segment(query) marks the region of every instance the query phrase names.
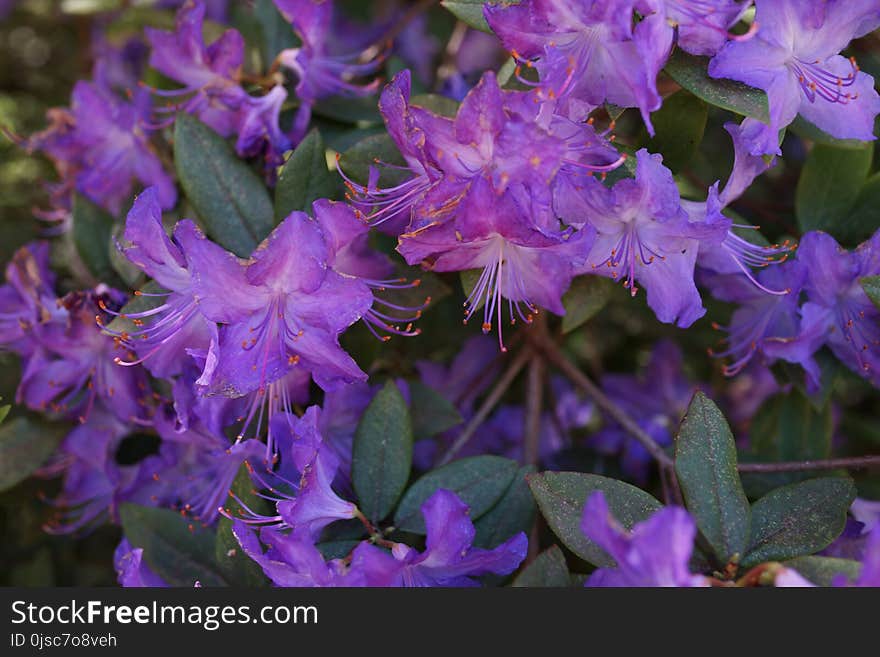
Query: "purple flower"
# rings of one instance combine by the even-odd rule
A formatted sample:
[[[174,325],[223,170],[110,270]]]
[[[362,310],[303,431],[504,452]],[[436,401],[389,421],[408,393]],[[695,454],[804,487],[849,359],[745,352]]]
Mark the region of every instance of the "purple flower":
[[[239,84],[240,71],[244,58],[244,42],[238,30],[230,29],[208,47],[201,36],[206,5],[200,0],[190,0],[183,5],[177,15],[175,31],[171,32],[150,28],[145,28],[145,35],[151,46],[150,66],[171,79],[183,84],[183,88],[172,92],[156,91],[159,95],[173,97],[194,94],[177,109],[194,114],[224,137],[236,132],[239,120],[237,111],[246,94]]]
[[[851,40],[874,30],[880,23],[880,3],[875,0],[756,0],[758,30],[752,39],[728,42],[710,63],[709,72],[713,77],[734,79],[767,91],[771,120],[750,136],[752,154],[780,154],[778,132],[791,123],[798,114],[835,138],[873,140],[874,118],[880,111],[880,98],[874,88],[874,78],[860,71],[854,60],[848,60],[839,54]]]
[[[23,357],[29,357],[38,346],[37,333],[40,325],[65,320],[66,312],[58,306],[54,290],[55,278],[49,267],[49,243],[40,241],[28,244],[17,251],[6,267],[6,284],[0,287],[0,349],[12,351]]]
[[[330,389],[341,384],[364,380],[366,376],[338,343],[338,335],[367,313],[374,301],[368,286],[353,278],[343,276],[328,267],[329,251],[327,242],[319,224],[303,213],[295,212],[285,219],[257,249],[247,264],[228,259],[210,268],[193,268],[194,288],[204,316],[227,325],[221,328],[218,350],[209,357],[210,364],[202,378],[207,392],[232,397],[241,396],[255,390],[265,393],[270,385],[298,366],[309,371],[321,388]],[[183,248],[189,254],[212,246],[203,236],[197,236]],[[244,266],[245,285],[234,284]]]
[[[154,188],[148,188],[137,197],[127,217],[121,250],[129,260],[154,279],[167,293],[135,293],[146,299],[155,298],[157,302],[148,310],[120,315],[124,319],[132,321],[138,329],[131,332],[118,332],[105,328],[108,333],[117,337],[138,354],[137,361],[119,361],[123,365],[142,363],[157,377],[170,377],[181,373],[190,356],[205,352],[217,334],[216,325],[202,315],[193,287],[193,282],[188,260],[202,256],[206,261],[206,270],[214,263],[234,258],[216,245],[198,242],[200,249],[185,253],[180,244],[195,242],[198,230],[190,220],[183,220],[176,225],[173,240],[167,235],[163,226],[161,208]],[[240,277],[229,286],[232,291],[240,288],[244,281],[243,270],[231,269]],[[216,276],[220,276],[225,270],[221,268]]]
[[[755,22],[747,35],[737,36],[730,34],[729,29],[735,25],[752,4],[750,0],[664,0],[667,21],[677,32],[677,44],[684,50],[692,54],[710,56],[715,54],[729,39],[740,40],[751,37],[757,27]]]
[[[427,527],[426,547],[423,553],[401,543],[395,543],[390,553],[367,543],[362,543],[352,554],[352,569],[363,571],[369,586],[417,587],[440,586],[452,587],[475,586],[479,583],[473,578],[488,573],[503,575],[513,572],[525,558],[529,540],[522,531],[492,550],[485,550],[472,547],[475,534],[473,523],[468,516],[468,507],[451,491],[439,489],[420,507]]]
[[[790,348],[812,354],[824,343],[828,346],[839,360],[852,370],[876,386],[880,386],[880,312],[867,296],[860,283],[861,278],[880,274],[880,232],[851,252],[844,251],[829,234],[812,230],[803,237],[798,253],[798,260],[803,263],[806,270],[805,290],[807,298],[801,309],[802,322],[800,334]]]
[[[317,100],[336,95],[351,97],[366,96],[375,92],[378,87],[378,79],[366,84],[357,84],[351,80],[372,75],[377,72],[383,60],[381,56],[360,62],[365,48],[360,44],[354,45],[350,51],[340,52],[333,31],[334,8],[332,0],[274,0],[275,4],[284,17],[290,22],[301,42],[301,47],[284,50],[278,56],[278,61],[297,76],[296,93],[300,103],[292,132],[292,140],[295,144],[305,135],[311,116],[312,107]]]
[[[647,366],[639,376],[619,374],[607,374],[602,377],[601,384],[603,391],[623,409],[659,444],[665,446],[670,444],[693,395],[702,386],[692,383],[683,372],[684,360],[681,350],[672,342],[663,340],[656,343]],[[621,455],[621,465],[624,472],[641,482],[646,481],[652,459],[648,452],[621,427],[612,420],[605,427],[590,438],[590,445],[602,453]]]
[[[366,186],[347,179],[349,188],[373,225],[381,225],[389,221],[411,233],[446,221],[472,204],[483,202],[475,188],[480,178],[488,178],[499,193],[515,187],[522,187],[523,205],[527,206],[536,226],[546,230],[559,229],[551,206],[551,188],[562,179],[574,187],[594,173],[603,173],[617,168],[624,160],[592,126],[548,113],[549,106],[539,102],[534,94],[501,90],[493,73],[486,72],[477,86],[465,97],[454,119],[438,115],[410,103],[410,74],[404,70],[383,91],[380,106],[388,131],[406,160],[410,177],[399,185],[387,188],[378,187],[378,170],[373,170]]]
[[[124,466],[117,464],[115,456],[120,442],[130,431],[130,427],[102,409],[97,407],[85,423],[75,428],[65,437],[52,463],[45,470],[45,474],[64,473],[61,491],[56,498],[44,500],[57,509],[45,526],[46,531],[55,534],[68,534],[93,529],[115,515],[118,504],[127,501],[148,503],[151,491],[144,481],[149,481],[142,465]]]
[[[233,525],[233,532],[245,553],[261,567],[266,575],[278,587],[353,587],[366,585],[360,572],[350,570],[344,560],[338,558],[326,563],[320,552],[308,538],[294,534],[287,535],[271,528],[263,528],[258,535],[246,524],[236,520]],[[264,552],[260,541],[268,547]]]
[[[512,189],[500,194],[487,179],[480,177],[471,184],[468,204],[460,208],[453,219],[401,235],[398,250],[410,264],[421,263],[435,271],[483,270],[465,305],[465,321],[471,318],[483,302],[482,331],[491,332],[494,321],[498,322],[499,347],[506,352],[502,335],[504,304],[506,299],[511,323],[521,320],[529,324],[542,307],[562,316],[565,312],[561,299],[574,274],[574,265],[586,250],[590,234],[585,232],[543,231],[533,225],[526,190]]]
[[[561,101],[561,110],[573,120],[582,120],[595,108],[607,102],[623,107],[638,107],[649,131],[653,135],[650,113],[661,107],[661,98],[656,87],[656,79],[671,50],[673,32],[669,27],[662,2],[658,0],[613,0],[606,2],[582,2],[578,0],[534,0],[517,4],[487,4],[484,9],[485,17],[506,48],[518,58],[537,68],[545,97],[555,97]],[[642,17],[637,23],[633,18],[636,12]]]
[[[280,463],[274,470],[275,458],[267,459],[267,466],[260,470],[250,467],[251,476],[258,485],[273,492],[273,497],[269,498],[275,505],[275,513],[268,515],[257,513],[242,503],[238,514],[242,522],[257,526],[272,527],[279,530],[291,530],[293,534],[302,535],[314,540],[326,526],[338,520],[351,519],[358,515],[357,506],[343,499],[331,488],[339,466],[339,458],[333,448],[325,442],[319,431],[320,408],[312,405],[301,419],[287,413],[277,413],[271,420],[273,437]],[[225,514],[233,516],[228,509]]]
[[[124,299],[120,292],[101,286],[94,292],[71,292],[57,303],[66,312],[57,316],[56,321],[38,325],[35,336],[39,345],[27,359],[17,393],[17,400],[32,409],[58,414],[85,422],[99,401],[122,421],[142,420],[150,414],[151,393],[143,369],[117,367],[116,362],[125,352],[113,338],[102,334],[95,324],[96,317],[100,317],[104,309],[118,308]]]
[[[761,285],[752,272],[752,268],[761,268],[784,262],[792,248],[788,241],[772,246],[763,246],[749,241],[739,236],[733,229],[748,230],[753,226],[735,224],[721,214],[722,210],[741,196],[758,175],[775,165],[775,157],[769,162],[762,156],[751,155],[748,151],[750,143],[748,135],[762,125],[754,119],[746,118],[740,126],[729,122],[724,127],[732,137],[735,157],[733,169],[723,189],[719,193],[715,184],[709,191],[707,202],[682,201],[682,206],[688,214],[692,222],[702,223],[711,228],[715,238],[701,241],[697,265],[708,270],[726,274],[741,273],[753,284],[769,294],[785,295],[785,290],[772,290]]]
[[[812,358],[810,347],[795,339],[800,334],[801,322],[798,303],[805,276],[804,267],[798,259],[758,272],[755,278],[757,285],[741,274],[706,276],[706,282],[716,298],[739,304],[726,327],[715,323],[714,327],[728,334],[722,342],[723,348],[710,351],[710,355],[730,360],[723,368],[727,376],[738,374],[758,353],[765,359],[762,364],[767,365],[779,358],[802,365],[812,378],[818,381],[818,366]],[[781,290],[784,294],[768,294],[766,290]]]
[[[133,548],[128,539],[123,538],[114,553],[114,565],[117,575],[119,584],[123,587],[156,588],[169,586],[164,579],[153,571],[143,560],[143,548]]]
[[[653,514],[650,518],[635,525],[629,532],[621,526],[611,514],[603,493],[597,490],[587,499],[584,509],[581,527],[584,534],[607,552],[617,563],[617,568],[599,568],[587,579],[586,586],[601,587],[696,587],[709,586],[706,578],[691,573],[688,566],[696,533],[695,523],[684,509],[676,507],[664,507]]]
[[[624,179],[616,183],[610,192],[596,181],[580,190],[558,190],[557,209],[566,222],[576,224],[588,222],[596,230],[596,238],[579,273],[593,273],[624,281],[624,286],[635,296],[638,282],[647,289],[647,301],[659,320],[686,328],[705,313],[699,293],[694,283],[694,269],[701,239],[713,238],[718,229],[707,223],[692,223],[682,207],[679,193],[670,171],[662,165],[662,158],[643,149],[637,153],[637,166],[635,179]]]
[[[150,123],[151,104],[149,91],[143,89],[135,92],[128,103],[109,90],[95,83],[80,81],[74,87],[70,111],[60,110],[50,113],[51,128],[28,139],[25,144],[30,151],[41,150],[53,160],[64,183],[57,193],[56,205],[70,204],[65,198],[73,188],[116,216],[130,196],[135,179],[145,186],[155,185],[161,206],[168,209],[175,205],[177,194],[173,179],[164,169],[162,163],[150,144],[149,135],[154,128]]]

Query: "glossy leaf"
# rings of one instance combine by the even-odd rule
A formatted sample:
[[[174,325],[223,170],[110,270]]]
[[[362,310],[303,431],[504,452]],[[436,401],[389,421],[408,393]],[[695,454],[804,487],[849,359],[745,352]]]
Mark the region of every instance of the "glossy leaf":
[[[670,56],[664,71],[681,86],[711,105],[745,116],[752,117],[764,122],[769,122],[769,110],[766,92],[732,80],[711,78],[708,74],[708,59],[690,55],[679,49]]]
[[[142,548],[145,561],[156,573],[172,586],[191,587],[198,582],[204,586],[225,586],[226,582],[220,573],[215,560],[215,536],[213,532],[171,510],[142,506],[126,503],[120,507],[119,514],[125,536],[135,548]]]
[[[826,547],[839,536],[844,527],[847,511],[856,494],[852,480],[841,477],[824,477],[782,487],[769,493],[752,505],[752,517],[749,547],[742,563],[742,567],[750,567],[766,561],[779,561],[812,554]]]
[[[4,491],[13,487],[31,475],[54,453],[63,437],[72,427],[59,424],[35,421],[25,417],[16,417],[0,425],[0,491]],[[9,406],[0,409],[0,415],[5,416]]]
[[[575,278],[567,292],[563,295],[562,302],[566,312],[562,319],[562,333],[569,333],[580,327],[602,310],[612,295],[615,285],[612,280],[602,276],[586,275]]]
[[[222,514],[218,521],[215,546],[215,557],[220,573],[232,586],[267,586],[267,579],[259,565],[245,554],[232,532],[232,521]],[[238,500],[231,495],[227,498],[225,508],[234,517],[240,513],[241,507],[239,500],[257,513],[268,504],[254,492],[254,487],[246,466],[242,464],[231,487],[231,491]]]
[[[425,474],[407,490],[396,511],[394,523],[398,529],[415,533],[425,533],[425,525],[420,509],[423,503],[440,488],[455,492],[470,509],[469,515],[472,520],[476,520],[492,508],[506,492],[519,469],[515,461],[497,456],[483,455],[461,459],[440,467]]]
[[[90,273],[96,280],[104,282],[115,279],[116,274],[110,258],[111,238],[114,225],[114,220],[112,216],[89,200],[79,194],[75,194],[72,209],[73,224],[71,234],[79,257]]]
[[[820,144],[815,145],[805,164],[797,185],[795,207],[799,225],[802,231],[815,230],[824,230],[834,234],[836,226],[853,208],[870,170],[873,154],[873,145],[869,143],[861,148],[842,148]]]
[[[322,198],[335,199],[339,176],[328,169],[326,161],[326,149],[320,134],[317,130],[312,130],[295,149],[283,167],[276,185],[274,210],[276,222],[280,222],[295,210],[311,214],[313,201]]]
[[[534,521],[536,506],[527,481],[527,476],[535,472],[534,466],[523,466],[516,473],[507,490],[493,507],[475,523],[476,534],[474,544],[479,547],[490,549],[495,547],[519,532],[528,533]]]
[[[664,165],[675,173],[685,168],[690,162],[702,142],[708,117],[708,107],[707,103],[686,90],[681,90],[664,99],[662,107],[650,116],[655,129],[655,136],[648,140],[646,146],[651,153],[662,153]]]
[[[229,144],[207,126],[191,116],[181,113],[175,121],[174,149],[175,163],[179,179],[187,198],[194,208],[210,237],[223,247],[242,257],[248,257],[256,247],[272,230],[274,213],[273,206],[265,185],[258,175],[236,156]]]
[[[411,467],[413,444],[412,422],[407,404],[394,381],[388,381],[372,400],[360,420],[354,438],[352,462],[352,481],[358,500],[358,506],[367,517],[376,522],[387,516],[393,509],[408,481]]]
[[[716,405],[701,392],[697,392],[692,400],[675,441],[675,470],[688,510],[694,518],[699,529],[712,547],[720,562],[725,565],[736,555],[743,556],[749,536],[750,508],[737,471],[737,453],[733,435],[723,415]]]
[[[621,481],[591,474],[568,472],[543,472],[528,477],[529,485],[545,520],[556,535],[569,549],[583,559],[599,567],[613,567],[616,563],[605,551],[585,536],[581,529],[584,505],[589,495],[596,491],[603,491],[613,517],[628,529],[639,522],[645,520],[663,505],[648,493],[636,487]]]
[[[470,27],[484,32],[491,33],[491,31],[483,13],[483,5],[486,4],[485,0],[442,0],[441,5]]]
[[[519,587],[556,588],[569,587],[571,583],[571,578],[563,552],[558,546],[554,545],[537,555],[533,562],[526,567],[514,580],[511,587]]]

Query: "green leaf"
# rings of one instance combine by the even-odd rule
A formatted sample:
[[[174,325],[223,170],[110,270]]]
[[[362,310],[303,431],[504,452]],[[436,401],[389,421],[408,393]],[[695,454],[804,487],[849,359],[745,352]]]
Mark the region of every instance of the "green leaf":
[[[274,212],[271,199],[263,182],[257,174],[236,156],[231,147],[211,129],[190,115],[180,114],[175,121],[174,149],[175,163],[179,179],[187,197],[204,225],[209,236],[222,246],[241,257],[248,257],[272,229]]]
[[[869,177],[861,189],[848,215],[841,217],[839,221],[834,228],[834,236],[845,245],[855,246],[866,240],[880,228],[880,172]]]
[[[27,478],[41,466],[55,451],[62,438],[72,428],[61,424],[34,421],[24,417],[16,417],[0,426],[0,491],[8,490]]]
[[[459,106],[458,102],[448,97],[437,94],[420,94],[412,97],[410,105],[421,107],[434,113],[449,118],[454,118],[458,112]]]
[[[834,234],[836,226],[852,209],[867,178],[873,157],[873,144],[867,143],[861,149],[843,148],[818,144],[812,150],[804,166],[796,190],[795,209],[801,231],[824,230]]]
[[[766,561],[779,561],[812,554],[826,547],[839,536],[844,527],[848,508],[855,497],[856,491],[851,479],[840,477],[824,477],[793,484],[776,489],[755,502],[752,508],[752,517],[749,547],[741,565],[747,568]]]
[[[433,389],[417,381],[413,381],[409,383],[410,401],[410,408],[413,426],[413,434],[416,440],[432,437],[460,424],[464,420],[453,404]]]
[[[388,163],[397,167],[405,167],[406,163],[392,139],[387,133],[368,136],[343,153],[339,161],[339,168],[351,179],[363,184],[368,183],[370,167],[377,167],[380,172],[379,186],[401,184],[407,177],[406,171],[392,167],[382,167],[378,162]]]
[[[708,76],[708,58],[692,56],[678,49],[669,59],[664,70],[678,84],[709,104],[728,110],[741,115],[755,118],[765,123],[769,122],[769,109],[766,92],[728,79],[715,79]]]
[[[232,531],[232,521],[221,514],[218,522],[215,545],[215,557],[218,568],[224,579],[233,586],[252,587],[268,585],[268,581],[261,567],[244,553]],[[242,464],[231,487],[238,500],[230,495],[226,501],[226,507],[234,516],[240,508],[240,500],[255,512],[265,505],[265,501],[254,493],[254,487],[246,466]]]
[[[655,129],[655,136],[648,140],[646,146],[651,153],[662,153],[664,165],[675,173],[685,168],[691,161],[702,141],[708,117],[708,104],[686,90],[681,90],[664,99],[662,107],[650,116]]]
[[[483,14],[483,5],[486,4],[484,0],[442,0],[441,5],[449,11],[468,26],[478,30],[492,34],[492,32]]]
[[[280,13],[272,0],[256,0],[253,9],[253,14],[259,24],[262,35],[262,53],[264,64],[264,69],[268,69],[274,61],[278,54],[283,50],[297,46],[298,40],[290,24]]]
[[[581,527],[584,505],[589,495],[596,491],[603,491],[613,517],[627,529],[649,517],[663,505],[652,496],[636,487],[621,481],[591,474],[568,472],[544,472],[529,476],[528,482],[543,516],[552,530],[569,549],[583,559],[599,567],[613,567],[616,563],[606,552],[583,534]]]
[[[827,587],[832,586],[833,581],[837,576],[842,575],[850,582],[856,580],[860,574],[861,564],[857,561],[848,559],[816,556],[804,556],[785,562],[785,566],[792,568],[817,586]]]
[[[115,280],[116,276],[110,256],[111,237],[114,225],[114,220],[112,216],[86,198],[79,194],[74,194],[72,213],[73,220],[72,236],[78,255],[91,274],[99,281]]]
[[[355,98],[340,96],[333,96],[317,101],[313,107],[314,114],[340,122],[362,127],[366,124],[381,124],[382,120],[375,97],[371,96],[360,98]]]
[[[716,405],[701,392],[697,392],[692,400],[675,441],[675,470],[689,512],[693,515],[697,525],[722,564],[727,564],[736,555],[743,556],[749,536],[750,508],[737,471],[737,453],[733,435],[723,415]]]
[[[495,547],[520,532],[529,532],[534,521],[536,506],[527,481],[527,476],[535,472],[534,466],[523,466],[516,473],[507,490],[496,504],[475,523],[476,532],[474,544],[479,547],[490,549]]]
[[[782,461],[822,459],[829,456],[834,423],[830,403],[826,403],[822,408],[817,409],[805,395],[796,389],[786,394],[779,394],[764,404],[754,418],[749,433],[753,451],[763,460]]]
[[[425,524],[421,512],[421,505],[440,488],[455,492],[470,509],[470,518],[475,521],[492,508],[505,493],[518,470],[517,462],[498,456],[483,455],[457,460],[427,473],[420,478],[407,490],[396,511],[394,523],[397,528],[407,532],[425,534]]]
[[[532,563],[527,566],[513,581],[511,587],[552,588],[568,588],[571,584],[571,578],[563,552],[556,544],[539,554]]]
[[[338,559],[346,558],[361,542],[360,540],[335,540],[333,541],[328,541],[316,544],[316,548],[320,551],[325,560]]]
[[[562,319],[562,331],[566,334],[571,332],[578,328],[597,314],[606,304],[610,298],[615,287],[614,281],[605,277],[596,275],[585,275],[574,279],[571,285],[561,299],[566,312]]]
[[[860,283],[865,292],[874,304],[880,309],[880,275],[876,276],[865,277],[860,279]]]
[[[850,148],[861,149],[865,147],[866,142],[860,140],[850,139],[838,139],[833,137],[799,115],[793,121],[788,127],[792,132],[802,138],[819,144],[823,144],[841,148]]]
[[[120,508],[120,518],[125,536],[135,548],[143,548],[143,555],[148,565],[161,577],[172,586],[191,587],[198,581],[204,586],[225,586],[226,582],[220,573],[215,562],[215,537],[213,532],[170,510],[125,503]]]
[[[314,128],[297,147],[282,168],[275,190],[275,221],[280,222],[294,211],[301,211],[311,215],[311,206],[314,201],[321,198],[335,199],[339,179],[337,175],[329,171],[326,161],[326,150],[320,133]]]
[[[0,408],[0,423],[2,423],[8,415],[11,409],[11,405],[6,405],[1,407]]]
[[[396,384],[389,380],[372,400],[360,420],[354,438],[352,468],[352,479],[360,509],[367,517],[375,522],[382,520],[391,512],[403,491],[409,478],[412,458],[413,442],[412,424],[408,407]]]

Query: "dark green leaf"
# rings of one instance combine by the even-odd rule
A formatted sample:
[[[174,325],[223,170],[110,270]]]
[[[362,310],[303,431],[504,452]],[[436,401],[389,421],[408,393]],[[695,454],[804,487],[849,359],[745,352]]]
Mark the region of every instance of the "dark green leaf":
[[[849,139],[838,139],[833,137],[799,115],[795,119],[793,123],[788,126],[788,130],[802,138],[820,144],[830,145],[839,148],[847,148],[862,149],[865,145],[864,141]]]
[[[372,400],[360,420],[354,438],[352,468],[352,480],[361,511],[374,522],[380,521],[390,513],[403,491],[409,478],[412,458],[413,442],[412,424],[408,407],[396,384],[389,380]]]
[[[358,540],[338,540],[336,541],[329,541],[316,544],[316,546],[326,560],[337,559],[341,559],[347,556],[362,542]]]
[[[334,96],[318,101],[313,108],[314,114],[337,121],[354,125],[361,127],[365,124],[382,124],[382,118],[378,110],[376,98],[372,96],[360,98]]]
[[[496,456],[484,455],[457,460],[425,474],[407,490],[396,511],[394,523],[399,530],[425,534],[425,524],[421,512],[421,505],[439,489],[447,489],[457,494],[470,509],[470,519],[476,520],[492,508],[507,490],[518,469],[517,464],[512,460]]]
[[[649,517],[663,505],[652,496],[639,488],[624,482],[596,475],[570,472],[544,472],[529,476],[528,481],[543,516],[552,530],[569,549],[588,562],[600,567],[613,567],[616,563],[606,552],[583,534],[581,527],[584,505],[589,495],[596,491],[603,491],[613,517],[628,529]]]
[[[762,460],[779,461],[823,459],[830,455],[833,420],[830,403],[826,403],[823,408],[816,409],[809,399],[797,390],[784,394],[780,394],[764,404],[755,417],[749,432],[752,449]]]
[[[221,515],[218,522],[215,547],[215,557],[219,571],[230,585],[247,587],[266,586],[268,582],[260,566],[244,553],[232,532],[232,521]],[[256,512],[266,505],[264,500],[255,494],[254,487],[246,466],[242,464],[231,487],[238,500],[230,496],[226,501],[226,509],[233,515],[237,515],[241,507],[239,500]]]
[[[448,97],[436,94],[421,94],[412,97],[411,104],[415,106],[421,107],[441,116],[449,118],[454,118],[458,111],[459,103]]]
[[[24,417],[17,417],[0,426],[0,491],[4,491],[23,481],[41,466],[54,452],[66,432],[70,431],[70,427],[59,424],[52,424],[45,422],[37,422]]]
[[[534,466],[523,466],[518,471],[511,482],[507,490],[496,504],[475,523],[476,533],[474,544],[479,547],[490,549],[495,547],[520,532],[529,532],[534,521],[536,506],[528,485],[527,476],[535,472]]]
[[[678,172],[688,165],[702,142],[708,116],[708,104],[685,89],[664,99],[662,107],[650,116],[655,129],[655,135],[645,144],[650,152],[663,154],[663,164],[674,172]]]
[[[744,116],[753,117],[765,123],[769,121],[769,113],[767,97],[764,91],[747,86],[732,80],[711,78],[708,74],[708,58],[691,56],[679,49],[668,60],[664,71],[681,86],[708,103]]]
[[[413,425],[413,434],[416,440],[432,437],[460,424],[463,420],[455,406],[444,397],[429,387],[417,381],[409,382],[411,416]]]
[[[833,228],[835,238],[845,245],[850,246],[855,246],[871,237],[880,227],[880,172],[870,177],[862,187],[849,214],[840,218]]]
[[[367,137],[349,149],[340,157],[339,164],[340,169],[351,179],[363,184],[368,183],[370,167],[378,167],[380,174],[379,185],[392,185],[402,183],[406,178],[406,171],[391,167],[382,167],[379,161],[396,166],[406,167],[406,163],[400,154],[394,142],[388,134],[375,134]]]
[[[256,0],[253,9],[253,13],[259,24],[262,34],[262,52],[265,70],[269,68],[281,51],[298,45],[298,40],[290,24],[280,13],[272,0]]]
[[[574,279],[569,289],[563,296],[562,301],[566,312],[562,320],[562,333],[569,333],[578,328],[598,313],[607,303],[615,287],[614,282],[606,277],[594,275],[585,275]]]
[[[313,129],[297,147],[282,168],[275,190],[275,221],[280,222],[294,211],[301,211],[311,215],[313,201],[321,198],[334,199],[338,184],[338,178],[336,174],[329,171],[326,161],[326,150],[320,133]]]
[[[209,236],[225,248],[242,257],[247,257],[272,230],[274,212],[271,199],[261,178],[235,155],[231,147],[211,129],[190,115],[181,113],[176,120],[174,142],[175,163],[179,178],[186,195],[204,225]]]
[[[556,544],[541,553],[516,577],[511,585],[512,587],[553,588],[570,587],[571,579],[566,561],[563,552]]]
[[[847,511],[856,494],[852,480],[840,477],[824,477],[782,487],[767,494],[753,504],[749,548],[741,564],[745,567],[750,567],[766,561],[779,561],[812,554],[826,547],[839,536],[844,527]]]
[[[127,503],[120,506],[120,518],[125,536],[135,548],[142,548],[145,561],[156,573],[172,586],[191,587],[198,581],[204,586],[222,586],[227,585],[215,562],[215,536],[213,532],[171,510],[136,505]]]
[[[106,281],[115,279],[115,271],[110,259],[111,237],[115,219],[105,211],[84,197],[75,193],[72,212],[73,218],[72,237],[80,258],[94,278],[99,281]]]
[[[874,304],[880,309],[880,275],[876,276],[865,277],[859,280],[865,292]]]
[[[483,5],[486,4],[485,0],[442,0],[441,5],[451,12],[460,20],[475,29],[492,34],[483,12]]]
[[[0,406],[0,423],[2,423],[8,415],[10,410],[11,410],[11,405],[7,405],[3,406]]]
[[[873,143],[867,143],[861,148],[842,148],[820,144],[815,146],[807,159],[797,185],[795,207],[799,225],[802,231],[823,230],[834,233],[836,225],[851,211],[868,176],[873,156]]]
[[[843,575],[850,583],[858,578],[862,565],[857,561],[848,559],[816,556],[804,556],[785,562],[786,566],[792,568],[817,586],[827,587],[832,586],[833,581],[837,576]]]
[[[749,537],[750,508],[737,471],[737,453],[733,435],[723,415],[716,405],[701,392],[697,392],[691,402],[675,442],[675,470],[689,512],[693,515],[697,525],[722,564],[726,564],[736,555],[743,556]]]

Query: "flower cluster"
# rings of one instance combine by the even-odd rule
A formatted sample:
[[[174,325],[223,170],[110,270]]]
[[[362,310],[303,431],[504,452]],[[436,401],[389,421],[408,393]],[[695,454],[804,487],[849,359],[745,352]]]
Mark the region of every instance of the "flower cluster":
[[[90,79],[75,83],[69,107],[49,110],[47,129],[12,141],[49,159],[58,174],[37,217],[57,222],[40,240],[16,239],[0,290],[0,350],[19,363],[14,430],[45,419],[68,430],[25,474],[57,479],[47,532],[82,534],[108,522],[124,525],[112,562],[124,587],[194,584],[136,539],[131,513],[217,540],[209,569],[236,584],[242,572],[277,586],[476,586],[546,578],[538,548],[560,541],[579,561],[559,556],[568,583],[570,562],[591,586],[807,586],[832,572],[834,585],[878,585],[880,531],[871,483],[802,475],[801,470],[832,470],[831,450],[877,440],[861,418],[880,390],[880,236],[869,150],[880,105],[873,78],[840,53],[880,26],[880,0],[532,0],[484,3],[481,17],[447,4],[462,20],[441,39],[428,2],[364,7],[373,24],[357,23],[333,0],[276,0],[251,4],[203,0],[161,0],[154,5],[176,21],[119,36],[110,28],[125,9],[93,19]],[[787,220],[792,174],[823,149],[840,149],[839,161],[864,160],[825,213],[853,211],[859,226]],[[796,519],[807,514],[790,500],[822,503],[810,523],[776,523],[777,507]],[[856,374],[836,390],[823,365],[831,357]],[[780,190],[780,206],[749,203],[764,185]],[[450,289],[461,283],[464,325],[476,318],[483,335],[464,328]],[[670,117],[671,96],[700,108],[692,116]],[[703,325],[725,333],[707,359]],[[200,122],[204,129],[185,146],[182,133]],[[768,217],[770,242],[751,221]],[[735,430],[706,395],[716,393]],[[721,511],[707,514],[702,495]]]

